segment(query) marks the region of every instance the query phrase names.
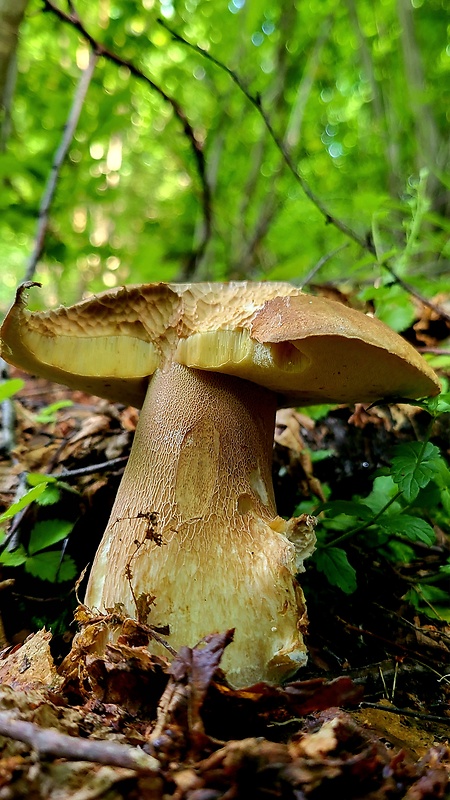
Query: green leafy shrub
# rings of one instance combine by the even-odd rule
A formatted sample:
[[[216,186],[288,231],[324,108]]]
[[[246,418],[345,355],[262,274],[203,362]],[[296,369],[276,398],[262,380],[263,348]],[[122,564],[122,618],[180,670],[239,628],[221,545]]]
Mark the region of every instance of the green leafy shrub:
[[[314,511],[322,517],[317,536],[317,550],[313,557],[317,569],[325,575],[330,583],[349,595],[357,589],[357,574],[343,545],[363,533],[365,547],[375,550],[392,562],[409,562],[415,558],[414,543],[421,543],[431,547],[435,541],[435,534],[431,521],[450,531],[450,468],[438,449],[426,436],[424,441],[399,444],[393,448],[390,469],[384,468],[377,473],[370,493],[365,497],[356,496],[351,500],[329,500]],[[430,604],[438,602],[442,616],[450,613],[450,593],[433,584],[449,577],[450,561],[431,578],[432,586],[421,581],[413,586],[406,596],[417,608],[430,610]],[[439,415],[450,411],[450,393],[439,397],[414,403],[430,413],[433,422]],[[431,514],[430,522],[423,519]]]
[[[37,521],[32,527],[27,548],[22,543],[14,550],[4,549],[0,556],[0,562],[8,567],[22,567],[34,577],[56,583],[72,580],[77,572],[76,564],[72,558],[64,553],[64,544],[75,525],[75,521],[54,518]],[[53,505],[59,502],[64,491],[74,492],[70,486],[54,477],[31,472],[27,477],[27,482],[30,487],[24,495],[0,515],[0,526],[34,502],[41,506]],[[7,537],[3,530],[0,535],[0,547]],[[63,543],[59,549],[51,549],[55,544]]]

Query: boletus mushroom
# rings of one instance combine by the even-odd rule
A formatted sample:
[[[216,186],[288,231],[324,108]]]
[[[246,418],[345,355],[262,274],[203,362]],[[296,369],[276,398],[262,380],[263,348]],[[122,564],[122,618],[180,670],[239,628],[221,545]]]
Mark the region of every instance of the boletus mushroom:
[[[314,530],[307,520],[285,520],[277,516],[271,477],[271,458],[276,407],[302,404],[368,402],[395,396],[414,398],[438,393],[440,387],[432,370],[410,345],[378,320],[336,302],[305,294],[288,283],[152,284],[110,290],[67,308],[31,314],[25,307],[25,289],[36,284],[22,285],[2,327],[2,355],[7,361],[35,374],[112,400],[142,408],[131,453],[110,519],[91,570],[85,603],[103,612],[120,603],[131,618],[136,616],[136,598],[153,596],[148,621],[154,625],[169,625],[171,647],[192,646],[208,633],[235,628],[235,638],[227,650],[222,664],[231,683],[238,687],[261,680],[278,681],[294,673],[307,659],[303,635],[307,617],[303,593],[295,577],[314,548]],[[160,645],[150,642],[149,648],[159,653]]]

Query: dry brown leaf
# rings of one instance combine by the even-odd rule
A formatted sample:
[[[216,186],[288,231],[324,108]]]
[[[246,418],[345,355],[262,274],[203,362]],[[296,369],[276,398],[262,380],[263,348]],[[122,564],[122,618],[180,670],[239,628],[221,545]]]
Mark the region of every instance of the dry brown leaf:
[[[55,689],[62,684],[62,679],[58,676],[49,645],[52,638],[52,634],[43,629],[29,637],[24,643],[6,651],[0,661],[0,683],[17,686],[28,686],[39,684]]]

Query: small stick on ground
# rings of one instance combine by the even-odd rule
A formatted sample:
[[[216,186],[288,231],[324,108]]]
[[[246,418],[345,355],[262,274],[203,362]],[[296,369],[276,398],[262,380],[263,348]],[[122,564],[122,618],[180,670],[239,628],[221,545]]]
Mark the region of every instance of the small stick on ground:
[[[87,761],[125,768],[148,774],[158,772],[160,763],[153,757],[147,754],[138,748],[116,742],[101,740],[83,739],[58,732],[54,729],[42,728],[34,723],[17,719],[11,716],[10,712],[0,712],[0,735],[24,742],[32,748],[41,756],[51,756],[76,761]]]

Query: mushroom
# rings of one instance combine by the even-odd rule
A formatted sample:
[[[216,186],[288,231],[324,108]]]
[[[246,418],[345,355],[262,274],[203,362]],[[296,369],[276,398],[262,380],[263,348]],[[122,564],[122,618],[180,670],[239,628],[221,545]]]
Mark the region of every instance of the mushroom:
[[[121,603],[127,615],[137,617],[140,598],[154,597],[149,613],[151,625],[169,625],[171,646],[194,645],[207,634],[235,627],[235,637],[224,656],[223,666],[231,683],[239,687],[261,680],[277,682],[293,673],[308,659],[303,637],[306,625],[305,600],[295,577],[314,548],[314,527],[310,518],[287,520],[277,517],[271,477],[271,458],[276,407],[298,404],[368,402],[390,397],[414,398],[438,393],[440,387],[432,370],[408,343],[378,320],[336,302],[305,294],[288,283],[152,284],[110,290],[68,308],[30,314],[25,307],[25,290],[36,283],[22,285],[2,327],[2,355],[6,360],[30,372],[109,399],[142,408],[131,453],[106,530],[94,560],[87,589],[86,604],[103,611]],[[158,653],[161,645],[150,641],[149,648]]]

